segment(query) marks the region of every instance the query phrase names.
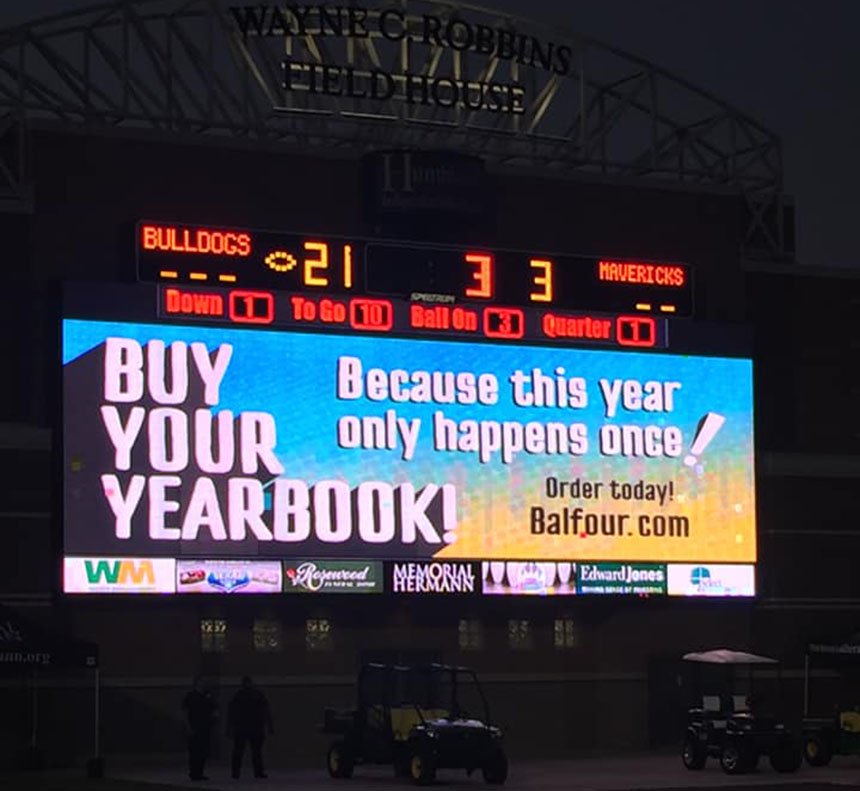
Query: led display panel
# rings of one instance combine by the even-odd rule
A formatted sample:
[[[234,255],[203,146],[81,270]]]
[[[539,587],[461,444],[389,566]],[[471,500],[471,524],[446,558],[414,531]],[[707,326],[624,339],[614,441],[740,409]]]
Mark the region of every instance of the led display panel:
[[[167,593],[171,594],[175,592],[175,561],[171,558],[150,558],[102,557],[65,557],[63,567],[64,590],[68,593],[131,594],[150,594]]]
[[[282,572],[280,563],[276,561],[216,560],[193,560],[179,559],[177,565],[176,592],[181,594],[196,593],[218,593],[227,594],[246,593],[279,593],[282,589]]]
[[[664,316],[690,316],[693,308],[692,271],[686,264],[552,253],[545,251],[517,251],[377,239],[267,231],[143,221],[137,227],[137,259],[139,280],[173,285],[172,298],[181,298],[189,284],[206,287],[232,284],[248,295],[260,288],[278,291],[301,291],[307,296],[377,295],[387,297],[448,297],[453,301],[499,302],[505,305],[532,305],[561,310],[632,311]]]
[[[302,560],[284,561],[284,593],[295,593],[329,594],[334,593],[381,593],[383,589],[383,565],[380,561],[346,560]]]
[[[483,593],[487,595],[571,595],[576,594],[576,563],[566,562],[489,562],[485,561],[482,565],[482,573]]]
[[[215,561],[281,560],[476,561],[520,564],[501,575],[482,565],[483,586],[499,593],[528,587],[580,593],[647,590],[678,595],[750,595],[756,552],[751,361],[747,358],[387,337],[213,326],[66,319],[63,323],[64,533],[68,591],[164,590],[161,580],[177,580],[176,589],[225,589],[238,579],[247,590],[281,588],[279,574],[247,563],[238,570]],[[181,559],[175,571],[145,571],[122,558]],[[746,565],[741,583],[718,571]],[[658,580],[645,564],[671,564]],[[182,582],[195,572],[204,581]]]

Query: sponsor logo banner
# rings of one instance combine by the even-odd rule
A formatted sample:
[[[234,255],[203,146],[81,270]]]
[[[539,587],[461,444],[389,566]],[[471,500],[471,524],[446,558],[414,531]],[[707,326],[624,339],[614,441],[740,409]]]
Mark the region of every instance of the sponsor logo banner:
[[[69,593],[175,593],[175,560],[163,558],[154,559],[134,558],[72,558],[66,557],[64,563],[63,591]]]
[[[177,560],[176,587],[178,593],[239,593],[243,594],[280,593],[282,589],[282,577],[280,561],[222,560]]]
[[[380,561],[328,560],[305,560],[284,563],[284,593],[381,593],[383,589],[383,565]]]
[[[755,570],[753,565],[737,564],[714,565],[713,564],[668,564],[668,595],[687,596],[733,596],[750,597],[755,595]]]
[[[576,593],[576,564],[569,562],[495,562],[483,561],[482,566],[482,593],[494,595],[571,595]]]
[[[661,564],[631,563],[579,563],[577,575],[577,591],[582,594],[632,594],[636,595],[657,594],[667,594],[667,575],[666,566]]]
[[[475,593],[478,576],[474,564],[466,562],[406,562],[391,564],[391,590],[396,593]]]

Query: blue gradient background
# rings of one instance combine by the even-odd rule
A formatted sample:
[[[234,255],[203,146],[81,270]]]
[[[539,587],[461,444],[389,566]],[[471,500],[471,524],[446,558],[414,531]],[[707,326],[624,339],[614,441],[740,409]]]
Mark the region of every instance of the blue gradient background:
[[[353,486],[365,480],[457,484],[459,541],[438,554],[445,557],[574,558],[678,560],[755,560],[752,394],[751,360],[648,353],[264,331],[243,329],[65,320],[63,327],[63,365],[115,335],[145,343],[150,340],[204,342],[211,351],[222,342],[233,345],[233,354],[223,381],[218,409],[267,411],[274,415],[278,431],[277,453],[285,468],[284,475],[312,482],[325,478],[343,478]],[[560,507],[560,502],[543,497],[545,476],[663,483],[673,480],[681,511],[696,516],[696,535],[682,547],[654,542],[641,550],[629,539],[595,539],[572,544],[569,537],[542,537],[541,553],[524,525],[530,506]],[[496,406],[398,403],[363,399],[344,401],[336,398],[336,364],[340,355],[361,357],[365,372],[371,368],[490,373],[499,379],[499,402]],[[452,419],[586,423],[589,427],[589,450],[584,456],[518,454],[512,464],[503,464],[496,453],[491,463],[480,465],[475,454],[432,449],[432,415],[439,409]],[[421,418],[422,426],[414,459],[403,462],[399,446],[394,450],[340,449],[336,440],[336,422],[342,415],[381,415],[391,407],[403,418]],[[633,459],[599,455],[597,432],[604,423],[678,425],[684,434],[685,448],[681,458]],[[521,408],[512,403],[508,378],[514,370],[551,372],[563,365],[567,376],[584,377],[588,383],[588,405],[584,408]],[[619,410],[614,419],[606,418],[599,378],[681,381],[672,413]],[[700,418],[710,410],[727,419],[694,469],[682,464]],[[617,512],[620,503],[606,500],[561,503]],[[622,503],[632,513],[647,504]],[[190,361],[189,379],[196,377],[196,369]]]

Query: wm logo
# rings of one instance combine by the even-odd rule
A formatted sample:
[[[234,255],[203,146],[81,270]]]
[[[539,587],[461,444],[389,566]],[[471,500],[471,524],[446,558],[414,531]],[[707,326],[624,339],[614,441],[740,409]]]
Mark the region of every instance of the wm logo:
[[[155,584],[155,575],[153,566],[151,561],[115,560],[117,561],[100,560],[96,561],[86,560],[85,565],[87,579],[90,584],[96,584],[103,582],[112,585],[126,585],[130,583],[134,585]]]

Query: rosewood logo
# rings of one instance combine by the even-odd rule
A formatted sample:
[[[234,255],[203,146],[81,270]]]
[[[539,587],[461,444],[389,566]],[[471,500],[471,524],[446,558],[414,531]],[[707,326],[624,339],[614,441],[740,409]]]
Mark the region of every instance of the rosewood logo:
[[[380,563],[371,561],[304,561],[297,564],[287,564],[285,568],[285,592],[377,592],[381,591]]]

